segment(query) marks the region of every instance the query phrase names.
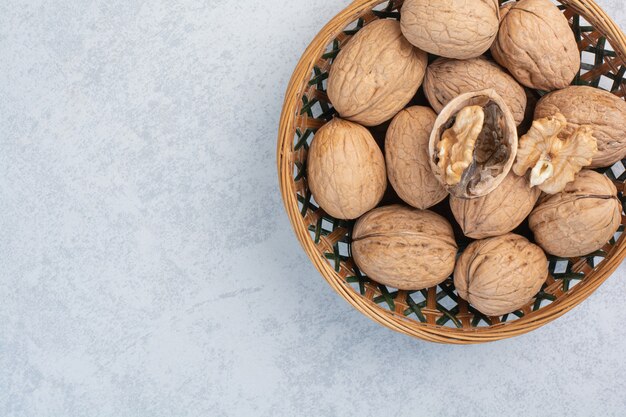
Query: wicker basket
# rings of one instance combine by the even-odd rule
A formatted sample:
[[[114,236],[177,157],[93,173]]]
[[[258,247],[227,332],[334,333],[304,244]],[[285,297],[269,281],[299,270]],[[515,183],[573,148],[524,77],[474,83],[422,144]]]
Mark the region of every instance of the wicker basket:
[[[326,25],[307,48],[296,68],[288,87],[280,122],[277,155],[280,186],[285,207],[297,236],[309,258],[334,290],[361,312],[381,324],[408,335],[435,342],[461,344],[488,342],[522,334],[537,328],[562,315],[580,303],[611,275],[626,255],[626,240],[622,233],[626,219],[623,215],[619,231],[602,249],[585,257],[568,259],[549,257],[549,277],[536,298],[522,309],[500,317],[486,317],[456,295],[451,277],[437,287],[419,291],[403,291],[377,284],[360,273],[351,259],[349,243],[353,223],[332,218],[316,205],[307,186],[306,177],[307,150],[316,130],[335,115],[325,91],[326,80],[330,66],[341,47],[362,27],[375,19],[384,18],[398,19],[402,1],[356,0]],[[623,98],[626,94],[626,38],[611,19],[591,0],[560,0],[560,7],[567,18],[577,39],[583,62],[581,70],[574,82],[608,90]],[[621,201],[625,202],[626,159],[601,171],[615,182]],[[384,138],[385,125],[371,129],[377,139]],[[390,190],[381,205],[388,204],[397,199]],[[426,103],[419,93],[412,104]]]

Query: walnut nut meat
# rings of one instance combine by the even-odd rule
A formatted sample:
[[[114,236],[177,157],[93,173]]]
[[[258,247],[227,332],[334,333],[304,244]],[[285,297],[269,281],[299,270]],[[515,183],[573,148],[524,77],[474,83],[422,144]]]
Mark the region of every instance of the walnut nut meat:
[[[410,101],[422,83],[427,63],[427,54],[412,46],[402,35],[399,21],[383,19],[370,23],[354,35],[338,54],[331,67],[328,80],[327,91],[330,100],[341,117],[368,126],[378,125],[390,119]]]
[[[529,225],[534,235],[536,241],[547,253],[566,258],[586,255],[603,247],[616,232],[621,222],[621,207],[616,188],[610,180],[605,176],[590,170],[583,170],[576,177],[574,181],[566,185],[565,189],[560,193],[542,198],[529,217]]]
[[[497,316],[512,312],[528,304],[538,292],[548,276],[548,261],[540,247],[529,242],[526,238],[512,233],[472,242],[461,255],[458,260],[454,272],[454,283],[460,297],[466,300],[481,312],[489,316]]]
[[[460,198],[476,198],[488,194],[500,184],[511,169],[517,149],[517,137],[516,124],[510,111],[500,96],[493,89],[463,94],[451,101],[441,112],[437,118],[429,142],[429,159],[434,175],[451,194]]]
[[[535,110],[535,118],[539,119],[560,113],[568,120],[565,129],[565,133],[570,134],[581,125],[589,125],[593,131],[593,135],[597,142],[598,152],[594,155],[590,167],[593,168],[609,166],[626,157],[626,101],[606,91],[596,88],[585,86],[571,86],[562,90],[556,91],[546,95],[540,100]]]
[[[530,214],[540,194],[539,188],[531,187],[527,179],[509,172],[501,184],[485,196],[473,199],[464,199],[450,196],[450,206],[453,214],[466,236],[477,239],[502,235],[511,231],[521,224],[526,217]]]
[[[466,60],[460,60],[444,58],[439,58],[430,64],[427,68],[423,86],[425,94],[431,106],[436,112],[440,112],[446,104],[459,95],[467,92],[478,91],[490,88],[494,90],[501,96],[508,106],[518,126],[524,119],[527,100],[525,91],[517,82],[498,65],[482,57]]]
[[[314,136],[307,158],[307,180],[314,199],[329,215],[341,219],[354,219],[376,206],[382,198],[386,188],[386,178],[384,156],[369,131],[358,124],[335,118],[320,128]]]
[[[476,57],[487,51],[497,35],[499,19],[498,0],[405,0],[401,10],[401,25],[403,34],[412,44],[425,51],[437,55],[451,58],[464,59]]]
[[[416,208],[425,209],[439,203],[449,194],[434,176],[429,165],[428,146],[429,137],[437,115],[429,107],[413,106],[399,112],[392,121],[387,131],[385,142],[385,155],[388,178],[395,191],[402,200]]]
[[[527,134],[520,138],[516,161],[513,166],[513,171],[518,175],[525,175],[530,168],[530,186],[536,186],[542,191],[549,194],[554,194],[563,190],[568,183],[574,180],[576,174],[585,166],[590,164],[593,156],[597,151],[596,141],[592,134],[592,127],[584,125],[577,128],[570,134],[563,132],[567,124],[565,117],[559,113],[555,115],[534,121],[531,128]]]
[[[446,219],[428,210],[421,210],[398,205],[391,205],[372,210],[358,220],[352,234],[352,254],[359,269],[372,279],[382,284],[405,290],[416,290],[431,287],[444,281],[453,272],[457,248],[451,225]]]
[[[497,38],[491,48],[492,55],[499,64],[508,69],[515,78],[523,85],[536,89],[550,91],[567,87],[574,78],[580,67],[580,56],[577,43],[566,19],[556,6],[549,0],[520,0],[507,7],[506,12],[501,20]]]

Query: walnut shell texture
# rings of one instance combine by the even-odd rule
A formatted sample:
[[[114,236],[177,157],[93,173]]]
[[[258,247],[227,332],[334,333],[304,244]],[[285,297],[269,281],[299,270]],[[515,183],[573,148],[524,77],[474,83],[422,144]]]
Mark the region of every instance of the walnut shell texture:
[[[508,74],[498,65],[482,57],[465,60],[460,60],[444,58],[439,58],[428,66],[424,82],[424,92],[430,104],[435,111],[439,112],[453,99],[461,94],[474,91],[478,91],[490,88],[496,91],[505,101],[518,125],[524,120],[527,98],[524,90],[513,77]]]
[[[343,118],[368,126],[378,125],[390,119],[408,103],[422,84],[427,64],[427,54],[412,46],[402,35],[399,22],[395,20],[377,20],[366,26],[354,35],[342,49],[332,64],[329,74],[327,92],[330,100],[335,108]]]
[[[415,290],[431,287],[444,281],[454,270],[457,247],[451,226],[447,220],[439,215],[427,210],[421,210],[399,205],[391,205],[372,210],[358,220],[352,234],[352,253],[357,266],[372,279],[382,284],[405,290]]]
[[[466,59],[476,57],[488,50],[497,35],[499,18],[498,0],[405,0],[401,10],[401,25],[403,34],[412,44],[425,51],[440,56],[459,59]]]
[[[540,190],[535,187],[531,188],[527,178],[516,175],[511,171],[497,188],[485,196],[474,199],[463,199],[451,196],[450,201],[450,206],[453,214],[466,236],[477,239],[502,235],[511,231],[521,224],[532,210],[540,194]]]
[[[489,316],[497,316],[515,311],[530,302],[540,289],[548,275],[548,262],[546,256],[539,246],[531,243],[525,238],[515,234],[509,233],[501,236],[472,242],[461,255],[457,262],[454,273],[454,283],[460,297],[466,300],[481,312]]]
[[[385,155],[388,178],[394,189],[402,200],[414,207],[421,209],[425,209],[439,203],[449,194],[434,176],[428,161],[428,142],[436,117],[434,111],[427,107],[413,106],[399,112],[392,121],[387,132],[385,142]]]
[[[555,115],[557,113],[563,114],[568,122],[564,132],[571,135],[580,125],[590,125],[593,130],[593,135],[597,143],[598,151],[593,157],[590,168],[609,166],[626,157],[626,101],[606,91],[596,88],[585,86],[571,86],[562,90],[556,91],[546,95],[540,100],[535,110],[535,118],[537,119]]]
[[[501,21],[498,35],[491,48],[492,55],[498,63],[508,69],[521,84],[536,89],[550,91],[568,86],[574,78],[580,67],[580,55],[574,35],[565,17],[553,3],[548,0],[520,0],[510,7]]]
[[[610,180],[605,176],[590,170],[584,170],[579,173],[574,181],[566,185],[562,193],[544,197],[530,215],[529,224],[537,243],[547,252],[560,257],[574,257],[586,255],[602,248],[616,232],[621,222],[621,207],[616,188]]]
[[[460,198],[475,198],[483,196],[495,189],[504,179],[510,170],[515,158],[518,142],[516,124],[508,107],[502,98],[492,89],[462,94],[448,103],[437,117],[429,142],[429,161],[434,175],[447,190],[453,195]],[[446,150],[441,147],[446,132],[456,125],[461,126],[457,117],[469,112],[461,112],[469,106],[481,106],[484,111],[484,124],[475,143],[474,153],[464,152],[464,156],[468,154],[473,159],[467,168],[465,168],[458,183],[453,184],[448,180],[449,170],[439,166],[443,156],[450,150],[450,156],[454,158],[454,149]],[[458,161],[450,159],[448,166],[459,165]]]
[[[307,180],[315,201],[331,216],[342,219],[354,219],[376,206],[382,198],[387,185],[386,178],[384,156],[369,131],[358,124],[336,118],[319,129],[313,139],[307,158]]]

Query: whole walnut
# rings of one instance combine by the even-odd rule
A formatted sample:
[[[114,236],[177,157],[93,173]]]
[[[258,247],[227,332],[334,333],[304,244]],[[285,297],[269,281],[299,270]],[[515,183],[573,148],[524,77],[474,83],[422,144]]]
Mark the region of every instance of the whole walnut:
[[[621,207],[616,188],[610,180],[605,176],[590,170],[584,170],[579,173],[574,181],[566,185],[562,193],[544,196],[530,215],[529,224],[537,243],[547,252],[557,256],[566,258],[586,255],[602,248],[616,232],[621,222]]]
[[[383,154],[368,130],[357,124],[336,117],[317,131],[311,144],[307,159],[307,179],[312,194],[316,202],[331,216],[342,219],[354,219],[376,206],[382,198],[386,188],[386,174]]]
[[[580,68],[580,55],[575,38],[566,18],[553,3],[548,0],[521,0],[508,7],[501,21],[498,35],[491,48],[492,55],[498,63],[508,69],[515,78],[523,85],[536,89],[549,91],[566,87],[570,84]]]
[[[601,89],[585,86],[571,86],[562,90],[556,91],[546,95],[540,100],[535,110],[535,118],[539,119],[560,113],[567,119],[567,126],[564,133],[571,134],[582,125],[589,125],[593,130],[592,134],[596,139],[598,151],[594,153],[590,168],[609,166],[626,157],[626,102],[621,98]]]
[[[497,316],[512,312],[528,304],[538,292],[548,276],[548,261],[543,251],[536,245],[529,242],[526,238],[512,233],[472,242],[461,255],[458,260],[454,272],[454,283],[460,297],[466,300],[481,312],[489,316]]]
[[[450,206],[453,214],[466,236],[476,239],[502,235],[513,230],[522,223],[532,210],[540,194],[540,190],[535,187],[531,188],[527,178],[516,175],[511,171],[497,188],[485,196],[474,199],[463,199],[451,196],[450,201]]]
[[[352,254],[359,269],[372,279],[382,284],[405,290],[416,290],[431,287],[444,281],[453,272],[457,248],[451,225],[446,219],[428,210],[421,210],[398,205],[391,205],[372,210],[358,220],[352,234]]]
[[[434,176],[430,167],[428,152],[428,141],[437,115],[429,107],[414,106],[403,110],[394,117],[387,131],[385,142],[385,157],[388,177],[390,182],[400,198],[410,205],[421,209],[425,209],[439,203],[449,194]]]
[[[478,91],[490,88],[500,95],[508,106],[518,126],[524,120],[527,98],[524,90],[513,77],[508,74],[498,65],[482,57],[465,60],[460,60],[444,58],[439,58],[428,66],[424,82],[424,92],[430,104],[435,111],[439,112],[453,99],[461,94],[474,91]]]
[[[510,170],[516,155],[518,140],[515,121],[508,107],[500,96],[493,89],[465,93],[450,101],[437,117],[429,142],[429,161],[435,176],[451,195],[461,198],[475,198],[483,196],[495,189],[504,179]]]
[[[378,20],[369,24],[354,35],[338,54],[330,69],[327,87],[327,93],[332,104],[343,118],[357,122],[366,126],[374,126],[390,119],[409,102],[422,84],[427,64],[427,54],[412,46],[402,35],[399,22],[394,20]]]
[[[487,51],[493,42],[498,32],[499,17],[498,0],[405,0],[401,10],[401,22],[402,32],[409,42],[427,52],[437,55],[451,58],[464,59],[476,57]]]

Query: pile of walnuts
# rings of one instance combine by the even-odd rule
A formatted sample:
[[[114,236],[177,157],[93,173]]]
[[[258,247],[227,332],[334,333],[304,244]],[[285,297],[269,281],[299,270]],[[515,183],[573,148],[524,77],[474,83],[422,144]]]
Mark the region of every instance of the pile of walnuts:
[[[342,49],[331,66],[326,91],[338,115],[317,131],[307,157],[307,180],[314,199],[327,214],[340,219],[357,219],[352,232],[351,250],[356,265],[374,281],[400,289],[417,290],[437,285],[452,274],[458,294],[486,315],[502,315],[530,303],[548,277],[547,253],[561,257],[583,256],[601,248],[618,230],[622,211],[616,188],[608,178],[590,169],[610,166],[626,156],[626,102],[609,93],[592,87],[570,85],[580,68],[580,53],[566,18],[550,0],[518,0],[499,7],[497,0],[405,0],[399,21],[382,18],[363,27]],[[405,204],[379,206],[389,184]],[[451,222],[456,222],[470,243],[460,255]],[[527,219],[535,243],[511,232]],[[386,130],[383,152],[371,133],[371,127]],[[447,204],[452,215],[448,218],[427,209]],[[430,106],[411,105],[412,100],[423,93]],[[536,90],[542,91],[542,99],[536,100]]]

